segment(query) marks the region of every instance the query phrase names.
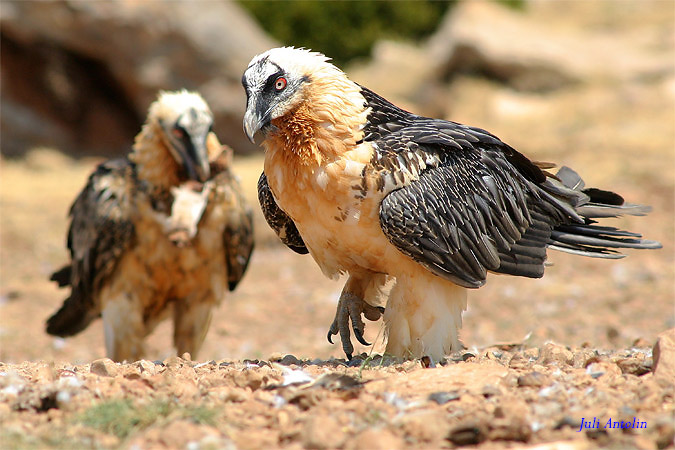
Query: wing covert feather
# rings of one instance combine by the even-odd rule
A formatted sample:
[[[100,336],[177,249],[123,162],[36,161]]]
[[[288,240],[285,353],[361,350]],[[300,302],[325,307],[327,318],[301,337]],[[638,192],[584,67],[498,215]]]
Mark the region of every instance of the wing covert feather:
[[[307,254],[308,250],[295,224],[289,216],[277,205],[270,188],[264,171],[260,177],[258,183],[258,196],[263,214],[267,222],[284,244],[297,253],[302,254]]]
[[[240,185],[236,178],[230,174],[229,170],[218,176],[222,179],[217,180],[223,192],[227,204],[226,221],[223,233],[223,243],[228,274],[228,290],[233,291],[241,280],[248,266],[254,247],[253,213],[245,199]]]
[[[71,264],[53,275],[58,278],[69,275],[69,280],[58,279],[59,285],[64,286],[71,284],[71,293],[62,306],[47,322],[47,333],[62,336],[72,335],[84,329],[91,320],[100,314],[100,305],[95,303],[95,293],[100,289],[102,282],[112,274],[120,257],[132,243],[135,236],[135,228],[133,222],[133,197],[136,186],[134,166],[128,159],[122,158],[101,163],[89,178],[86,185],[74,202],[70,210],[71,222],[68,234],[68,247],[71,254]]]

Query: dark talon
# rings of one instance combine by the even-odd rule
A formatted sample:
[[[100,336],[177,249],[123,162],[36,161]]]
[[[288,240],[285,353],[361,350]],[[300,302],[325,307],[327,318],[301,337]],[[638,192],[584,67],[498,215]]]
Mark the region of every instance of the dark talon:
[[[353,356],[352,353],[346,353],[347,360],[350,361],[351,361]]]
[[[333,334],[330,329],[327,335],[327,339],[330,344],[333,344],[332,337]]]
[[[385,308],[380,306],[376,306],[378,307],[374,307],[379,310],[381,314],[384,314],[385,310]]]
[[[367,342],[364,338],[362,333],[359,329],[355,328],[353,328],[354,334],[357,340],[362,344],[367,346],[371,345],[371,344]]]

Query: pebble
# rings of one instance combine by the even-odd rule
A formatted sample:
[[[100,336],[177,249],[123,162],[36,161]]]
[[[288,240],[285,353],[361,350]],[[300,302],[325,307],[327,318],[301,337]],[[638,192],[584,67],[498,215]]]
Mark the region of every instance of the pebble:
[[[554,343],[548,342],[542,348],[538,359],[538,363],[544,365],[550,364],[571,365],[574,363],[574,356],[572,352],[565,347]]]
[[[434,392],[429,395],[428,399],[435,402],[440,405],[442,405],[451,401],[458,400],[461,396],[458,391],[454,390],[455,391],[450,391],[446,392],[442,391],[438,392]]]
[[[90,366],[90,372],[100,376],[113,377],[118,374],[118,368],[115,362],[108,358],[101,358],[103,359],[98,359],[92,362]]]
[[[481,423],[477,422],[466,422],[451,429],[446,439],[458,446],[477,445],[484,441],[487,437],[487,427]]]
[[[675,380],[675,327],[659,334],[656,342],[653,348],[653,357],[654,377],[672,381]]]
[[[551,378],[537,371],[533,371],[518,377],[517,382],[518,386],[523,387],[541,387],[550,384]]]
[[[279,364],[284,365],[302,365],[302,361],[292,355],[286,355],[278,361]]]

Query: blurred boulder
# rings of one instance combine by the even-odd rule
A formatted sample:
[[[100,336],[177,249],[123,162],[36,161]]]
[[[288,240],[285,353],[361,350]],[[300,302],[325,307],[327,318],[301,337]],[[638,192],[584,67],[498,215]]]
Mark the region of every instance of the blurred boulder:
[[[673,72],[672,61],[663,60],[662,55],[645,47],[637,40],[606,29],[587,30],[580,27],[556,27],[555,5],[526,4],[524,11],[514,10],[493,2],[462,2],[447,14],[437,32],[427,43],[429,58],[433,62],[438,77],[446,81],[459,72],[481,75],[507,83],[516,89],[530,91],[547,91],[575,83],[600,80],[607,81],[629,81],[659,77]],[[592,14],[600,15],[610,11],[599,11],[600,8],[613,8],[612,2],[598,2]],[[579,8],[576,4],[565,3],[564,8]],[[543,14],[532,13],[537,8],[543,9]]]
[[[200,91],[210,105],[215,115],[215,130],[222,141],[240,152],[254,150],[240,129],[245,105],[245,95],[240,84],[241,75],[252,56],[276,45],[236,3],[227,1],[193,2],[186,1],[156,2],[137,0],[93,2],[63,0],[46,2],[4,2],[0,14],[0,40],[2,56],[2,104],[0,110],[3,155],[18,155],[35,146],[49,145],[76,155],[89,154],[112,155],[126,153],[145,116],[147,108],[160,90],[188,89]]]

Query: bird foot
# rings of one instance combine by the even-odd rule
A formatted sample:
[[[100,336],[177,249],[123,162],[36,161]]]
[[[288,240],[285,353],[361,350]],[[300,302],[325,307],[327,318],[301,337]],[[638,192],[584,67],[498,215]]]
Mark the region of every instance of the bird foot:
[[[363,336],[365,325],[361,317],[361,315],[372,321],[378,320],[384,312],[384,307],[374,307],[352,293],[344,293],[343,291],[338,303],[335,317],[329,329],[327,336],[328,341],[332,344],[332,336],[339,333],[343,349],[348,359],[352,359],[354,348],[351,342],[351,336],[349,322],[351,319],[352,328],[356,338],[362,345],[372,345],[365,340]]]

